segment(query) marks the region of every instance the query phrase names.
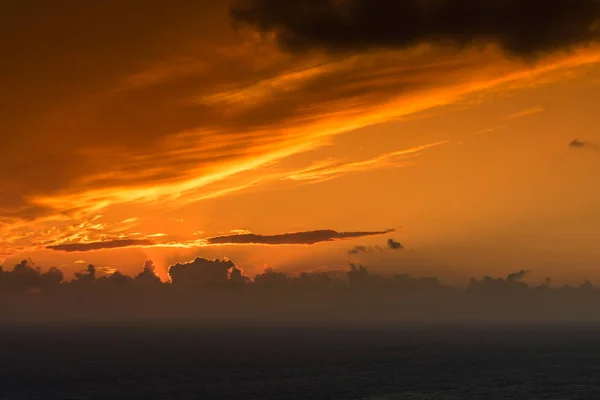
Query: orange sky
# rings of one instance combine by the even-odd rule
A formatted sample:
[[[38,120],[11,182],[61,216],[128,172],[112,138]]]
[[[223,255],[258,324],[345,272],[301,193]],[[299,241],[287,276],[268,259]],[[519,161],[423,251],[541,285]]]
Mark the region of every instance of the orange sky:
[[[423,41],[418,44],[338,53],[322,51],[290,52],[271,34],[260,34],[248,26],[233,28],[227,2],[183,0],[162,8],[153,0],[131,9],[113,0],[88,8],[73,2],[25,8],[16,4],[0,19],[0,42],[10,60],[0,65],[1,116],[0,259],[7,267],[28,256],[41,266],[61,266],[69,274],[86,262],[134,273],[147,258],[152,258],[165,276],[168,265],[195,257],[229,257],[250,274],[267,266],[290,271],[344,269],[348,261],[361,262],[375,270],[437,276],[460,283],[470,277],[531,268],[533,280],[551,276],[558,281],[578,281],[583,277],[600,278],[600,223],[600,124],[596,105],[600,103],[600,49],[592,42],[559,47],[531,59],[511,55],[493,40],[477,46],[454,47]],[[313,244],[212,244],[210,238],[246,234],[272,235],[319,230],[356,233]],[[401,242],[407,250],[347,254],[355,245],[384,246],[389,237]],[[98,248],[110,243],[129,247],[68,252],[62,250]]]

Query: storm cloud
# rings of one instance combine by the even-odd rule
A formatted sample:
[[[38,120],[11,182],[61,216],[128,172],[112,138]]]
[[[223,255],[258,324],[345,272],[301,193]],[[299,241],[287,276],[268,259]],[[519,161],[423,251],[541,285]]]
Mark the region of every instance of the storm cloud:
[[[246,234],[234,235],[215,237],[207,239],[208,244],[256,244],[279,245],[310,245],[322,242],[328,242],[347,239],[387,234],[395,230],[356,232],[339,232],[332,230],[316,230],[312,231],[280,234],[276,235],[268,235]]]
[[[484,44],[493,43],[499,45],[507,54],[527,58],[565,49],[595,41],[599,38],[600,30],[597,24],[600,16],[600,0],[557,0],[550,2],[535,0],[406,0],[399,1],[379,0],[296,0],[291,1],[269,0],[246,0],[237,2],[230,11],[234,21],[252,26],[263,32],[275,33],[280,45],[293,52],[314,49],[322,49],[330,51],[361,51],[376,48],[404,49],[425,43],[451,44],[461,47],[478,43]]]

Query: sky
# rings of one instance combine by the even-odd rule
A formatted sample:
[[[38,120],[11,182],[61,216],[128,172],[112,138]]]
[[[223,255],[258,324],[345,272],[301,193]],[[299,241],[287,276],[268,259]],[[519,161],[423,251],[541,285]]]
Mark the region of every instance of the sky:
[[[600,3],[596,0],[517,1],[433,0],[320,0],[300,1],[146,0],[89,2],[8,1],[0,14],[0,44],[4,55],[0,70],[0,264],[11,266],[28,257],[43,268],[58,266],[70,275],[89,264],[133,274],[151,257],[164,280],[169,265],[199,257],[231,259],[249,275],[270,268],[291,272],[346,269],[349,262],[361,263],[378,272],[438,276],[452,282],[467,282],[470,276],[502,275],[520,268],[533,271],[527,279],[568,282],[600,278],[600,185],[600,125],[597,108],[600,103]]]

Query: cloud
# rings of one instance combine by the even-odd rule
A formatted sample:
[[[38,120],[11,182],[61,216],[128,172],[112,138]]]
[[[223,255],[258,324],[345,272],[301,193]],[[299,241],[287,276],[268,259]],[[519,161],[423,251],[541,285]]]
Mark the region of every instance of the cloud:
[[[357,245],[347,252],[351,255],[356,255],[364,253],[380,252],[381,253],[385,252],[385,249],[377,245],[375,246],[371,246]],[[402,245],[402,244],[390,238],[386,241],[387,249],[394,250],[401,250],[405,248]]]
[[[368,246],[358,245],[348,251],[348,254],[353,255],[357,255],[363,253],[370,253],[376,251],[383,252],[383,249],[379,246]]]
[[[532,108],[526,109],[504,117],[504,120],[511,120],[523,118],[540,113],[545,111],[545,108],[541,107],[536,107]]]
[[[286,53],[252,35],[236,35],[230,28],[227,2],[217,0],[191,1],[144,8],[144,18],[139,18],[139,7],[116,0],[105,0],[89,11],[79,4],[40,4],[38,12],[32,16],[24,2],[12,2],[0,16],[0,26],[12,34],[0,35],[2,48],[15,49],[11,62],[0,65],[4,91],[11,94],[0,99],[0,118],[3,122],[0,149],[4,167],[0,169],[0,237],[10,237],[34,230],[32,238],[11,243],[0,243],[0,254],[13,254],[42,247],[132,236],[131,230],[93,223],[81,228],[79,222],[107,207],[147,203],[143,223],[153,224],[155,208],[220,197],[264,183],[272,170],[263,169],[285,158],[330,143],[333,136],[461,100],[463,96],[509,83],[530,80],[548,72],[599,61],[596,49],[570,54],[530,66],[492,51],[467,51],[459,54],[443,49],[373,52],[342,58],[325,54],[306,56]],[[300,182],[317,181],[356,171],[404,164],[394,156],[364,160],[335,160],[326,165],[315,164],[289,172]],[[288,2],[292,10],[299,2]],[[122,223],[141,223],[131,219]]]
[[[353,162],[342,162],[333,160],[317,163],[303,169],[287,174],[285,179],[296,181],[321,181],[331,179],[343,174],[354,172],[361,172],[388,167],[399,167],[407,165],[407,161],[398,161],[405,157],[417,155],[421,152],[430,148],[450,143],[447,141],[439,141],[441,142],[432,143],[411,148],[383,154],[377,156],[369,159]]]
[[[596,151],[600,151],[600,147],[598,144],[587,141],[583,141],[578,139],[574,139],[571,143],[570,141],[569,147],[576,149],[590,149]]]
[[[47,246],[48,249],[66,252],[82,252],[98,250],[142,246],[153,246],[155,243],[149,240],[121,239],[119,240],[115,240],[87,243],[70,243]]]
[[[587,279],[577,287],[567,285],[554,287],[547,282],[533,286],[520,281],[528,271],[520,271],[501,278],[486,276],[480,280],[472,278],[467,288],[446,285],[436,277],[416,277],[401,273],[391,276],[378,275],[361,265],[350,264],[344,274],[321,272],[293,274],[267,269],[251,280],[230,260],[197,258],[191,262],[174,264],[169,268],[170,282],[162,282],[155,274],[153,261],[146,261],[142,270],[135,278],[122,274],[113,268],[88,265],[86,269],[75,273],[74,279],[66,281],[63,272],[56,268],[43,269],[29,260],[16,263],[12,269],[0,268],[0,319],[1,323],[20,321],[103,321],[107,322],[156,321],[200,321],[204,323],[243,322],[302,322],[339,323],[353,322],[430,321],[474,320],[481,321],[598,321],[599,290]]]
[[[400,243],[391,238],[387,241],[388,248],[392,250],[399,250],[404,249],[403,245]]]
[[[501,1],[455,0],[426,1],[420,0],[393,1],[383,0],[345,0],[341,1],[325,0],[284,2],[277,0],[246,0],[237,2],[231,11],[232,18],[239,23],[248,24],[263,32],[274,32],[281,46],[292,51],[301,51],[316,48],[331,51],[360,51],[379,48],[404,49],[424,43],[448,44],[460,47],[481,43],[497,43],[506,53],[522,57],[531,57],[596,41],[599,37],[600,2],[596,0],[558,0],[550,2],[542,2],[535,0],[505,0]]]
[[[507,282],[515,282],[520,280],[524,278],[530,271],[526,270],[521,270],[521,271],[509,274],[507,278]]]
[[[255,244],[278,245],[310,245],[321,242],[327,242],[362,237],[386,234],[395,231],[393,230],[362,232],[338,232],[331,230],[320,230],[303,232],[289,233],[274,235],[265,235],[249,234],[235,235],[215,237],[207,239],[207,244]]]
[[[240,271],[232,261],[227,259],[221,260],[210,260],[203,258],[197,258],[193,261],[188,263],[172,265],[169,269],[169,275],[174,285],[198,285],[213,284],[238,283],[234,281],[242,276]]]

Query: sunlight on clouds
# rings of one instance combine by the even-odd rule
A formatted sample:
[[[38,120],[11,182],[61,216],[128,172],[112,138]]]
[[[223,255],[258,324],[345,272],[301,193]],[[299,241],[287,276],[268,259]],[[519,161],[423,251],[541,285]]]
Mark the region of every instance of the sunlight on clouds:
[[[396,158],[414,155],[418,155],[422,151],[434,147],[449,143],[448,141],[443,141],[413,148],[384,154],[373,158],[361,161],[345,163],[338,160],[330,160],[316,164],[295,172],[283,179],[298,181],[330,179],[342,174],[354,172],[361,172],[379,168],[400,167],[408,165],[405,161],[399,162]]]
[[[193,202],[221,197],[278,181],[317,182],[349,173],[409,165],[404,158],[448,142],[444,141],[384,154],[361,161],[331,159],[280,171],[274,168],[277,163],[296,154],[305,153],[331,143],[335,136],[372,125],[405,117],[436,107],[464,101],[472,95],[490,93],[545,83],[557,72],[600,61],[600,53],[595,47],[531,64],[506,59],[493,50],[441,56],[432,49],[420,49],[416,52],[371,54],[318,63],[312,66],[284,70],[256,82],[195,97],[192,103],[211,107],[216,111],[223,107],[231,117],[210,122],[212,127],[186,130],[162,137],[156,146],[133,151],[123,147],[102,147],[79,149],[91,160],[113,159],[101,173],[80,175],[70,186],[47,193],[42,192],[23,196],[28,203],[45,211],[34,222],[14,218],[0,226],[4,238],[0,243],[0,253],[7,254],[29,250],[41,245],[83,243],[129,237],[138,218],[126,218],[119,224],[106,225],[94,214],[111,206],[123,204],[145,204],[154,207],[181,207]],[[136,85],[149,85],[187,75],[190,71],[174,69],[138,77]],[[505,119],[522,118],[544,111],[540,106],[510,115]],[[159,245],[185,248],[204,245],[200,240],[182,243],[168,243]],[[73,225],[68,222],[82,217],[86,222]],[[140,240],[154,236],[141,234]]]
[[[98,211],[111,204],[133,202],[176,202],[188,193],[201,190],[209,185],[235,177],[240,173],[261,168],[297,153],[304,152],[326,144],[332,136],[374,124],[392,120],[434,107],[455,102],[469,94],[498,88],[502,85],[531,80],[557,70],[597,62],[600,58],[598,52],[590,50],[576,53],[567,57],[562,57],[530,67],[521,65],[515,72],[515,63],[500,59],[490,66],[489,60],[490,54],[482,55],[476,52],[470,56],[478,67],[461,70],[448,82],[440,81],[441,87],[419,87],[419,90],[389,94],[373,101],[369,93],[334,101],[318,102],[310,106],[310,112],[286,119],[285,128],[275,125],[250,134],[246,153],[238,157],[233,153],[233,161],[216,162],[199,168],[181,169],[181,175],[170,176],[167,182],[145,183],[143,177],[137,176],[139,183],[129,183],[125,186],[114,186],[49,196],[33,196],[29,198],[32,204],[62,212],[74,209],[84,214]],[[228,134],[210,134],[214,141],[205,142],[206,135],[202,132],[195,143],[193,131],[182,135],[173,136],[169,139],[174,145],[162,155],[167,166],[169,158],[180,159],[184,153],[189,153],[192,161],[196,156],[200,161],[205,154],[219,149],[219,137],[227,141]],[[336,68],[320,67],[309,73],[292,74],[275,83],[265,83],[265,87],[258,86],[242,89],[236,93],[215,95],[223,101],[234,101],[255,96],[268,97],[273,88],[285,87],[287,81],[300,82],[320,76],[326,71],[337,71]],[[221,189],[213,194],[203,192],[198,198],[211,198],[227,194],[252,185],[247,182],[237,182],[231,179],[230,187]],[[399,83],[388,76],[383,84],[406,84],[405,77]],[[188,148],[177,148],[176,138],[186,141]],[[132,168],[131,179],[136,178],[136,172],[141,168]],[[295,88],[302,96],[302,89],[300,84]],[[232,157],[230,151],[222,156]],[[236,136],[234,141],[239,141],[241,137]],[[150,173],[146,170],[140,174]],[[417,82],[424,78],[418,77]]]

